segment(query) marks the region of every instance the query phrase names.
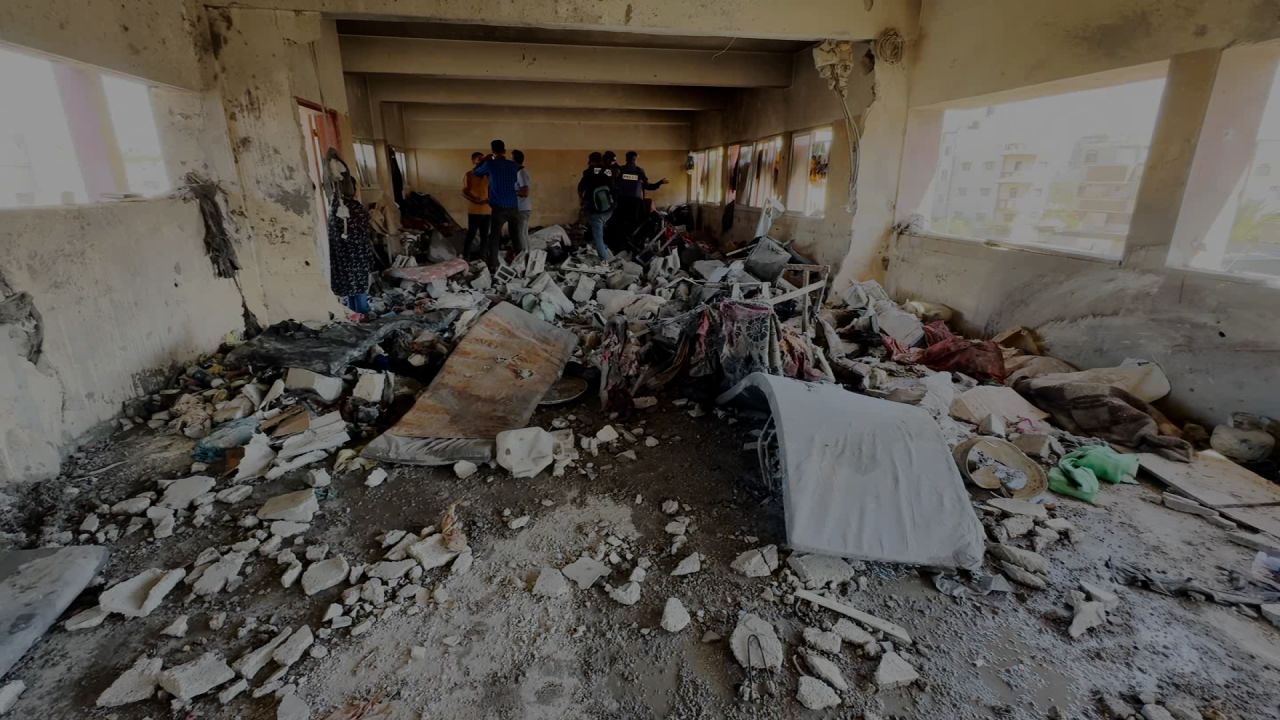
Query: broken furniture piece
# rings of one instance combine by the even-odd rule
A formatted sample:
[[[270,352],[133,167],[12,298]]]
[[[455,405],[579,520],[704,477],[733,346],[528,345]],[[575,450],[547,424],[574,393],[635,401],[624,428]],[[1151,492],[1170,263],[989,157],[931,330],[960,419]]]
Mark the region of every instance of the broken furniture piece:
[[[964,483],[936,423],[926,411],[912,406],[860,395],[829,385],[817,385],[755,371],[716,400],[768,407],[776,433],[777,458],[769,457],[770,450],[762,450],[762,473],[778,472],[788,543],[794,550],[867,560],[885,561],[944,568],[974,568],[981,564],[984,551],[983,529],[972,508]],[[762,435],[761,446],[775,444]]]
[[[363,456],[382,461],[421,465],[443,465],[465,460],[479,464],[493,459],[495,437],[501,432],[525,427],[540,400],[560,377],[578,341],[574,333],[550,324],[504,301],[483,315],[464,336],[431,383],[402,418],[365,448]]]

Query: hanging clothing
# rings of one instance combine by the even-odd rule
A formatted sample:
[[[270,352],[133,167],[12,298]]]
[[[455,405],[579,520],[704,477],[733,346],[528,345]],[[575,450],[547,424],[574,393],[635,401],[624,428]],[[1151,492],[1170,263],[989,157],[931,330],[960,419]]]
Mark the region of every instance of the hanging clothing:
[[[336,193],[331,203],[328,221],[328,231],[330,262],[330,284],[332,292],[340,297],[345,298],[367,293],[370,285],[369,276],[371,264],[370,233],[370,215],[361,202],[354,198],[342,198]]]

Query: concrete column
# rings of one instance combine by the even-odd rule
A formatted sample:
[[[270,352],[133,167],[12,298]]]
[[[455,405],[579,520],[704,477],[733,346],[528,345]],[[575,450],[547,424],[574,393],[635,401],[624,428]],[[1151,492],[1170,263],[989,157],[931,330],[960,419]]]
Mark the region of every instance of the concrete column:
[[[316,230],[317,221],[296,98],[295,84],[290,66],[290,47],[319,39],[322,24],[317,14],[222,8],[210,12],[211,31],[215,39],[218,80],[244,202],[268,323],[285,319],[322,320],[345,313],[325,279]]]

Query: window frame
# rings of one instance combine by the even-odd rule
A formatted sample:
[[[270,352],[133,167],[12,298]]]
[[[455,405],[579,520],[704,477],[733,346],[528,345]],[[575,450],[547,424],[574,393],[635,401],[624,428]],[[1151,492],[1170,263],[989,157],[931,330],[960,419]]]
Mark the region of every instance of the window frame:
[[[791,133],[791,141],[788,145],[789,149],[787,187],[783,197],[787,215],[797,218],[824,219],[829,196],[830,162],[833,154],[835,138],[834,125],[826,124],[795,131]],[[801,160],[795,152],[797,138],[804,137],[808,138],[804,160],[806,164],[812,159],[815,141],[819,133],[829,134],[827,153],[827,174],[822,185],[822,199],[820,209],[815,213],[809,213],[808,209],[811,198],[809,193],[813,190],[807,183],[809,172],[804,172],[805,188],[803,200],[804,208],[800,210],[792,209],[792,184],[796,178],[796,163]]]

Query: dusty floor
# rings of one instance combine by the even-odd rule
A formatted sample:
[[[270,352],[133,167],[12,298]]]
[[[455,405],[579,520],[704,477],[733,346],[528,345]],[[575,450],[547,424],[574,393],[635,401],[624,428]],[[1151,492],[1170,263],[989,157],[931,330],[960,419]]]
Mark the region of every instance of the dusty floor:
[[[1280,718],[1280,630],[1232,610],[1121,587],[1122,604],[1112,624],[1070,641],[1060,614],[1077,580],[1106,578],[1105,560],[1114,554],[1152,570],[1192,575],[1216,585],[1222,568],[1246,569],[1252,553],[1225,540],[1225,531],[1158,505],[1159,491],[1150,485],[1106,487],[1098,507],[1061,499],[1058,513],[1079,527],[1076,543],[1051,547],[1050,589],[957,600],[943,595],[913,569],[874,564],[861,568],[869,587],[844,598],[852,605],[904,625],[916,638],[913,660],[923,679],[920,687],[877,693],[872,678],[876,664],[845,649],[839,663],[851,686],[843,707],[814,713],[793,700],[798,676],[793,660],[804,624],[831,625],[836,615],[763,597],[774,578],[747,579],[730,570],[729,562],[745,549],[784,539],[777,510],[742,489],[741,480],[756,473],[755,454],[741,451],[746,429],[709,414],[695,420],[667,400],[621,426],[642,424],[662,441],[657,447],[632,446],[640,460],[594,459],[601,472],[594,480],[571,470],[567,477],[517,480],[493,471],[460,481],[446,469],[396,467],[385,485],[366,489],[359,472],[335,478],[336,497],[326,500],[305,542],[324,542],[356,563],[381,558],[376,536],[393,527],[414,530],[435,522],[455,499],[477,558],[466,576],[427,573],[421,584],[445,587],[450,599],[417,615],[388,614],[358,639],[341,630],[321,642],[331,653],[324,659],[304,657],[289,674],[319,718],[352,701],[384,701],[383,718],[859,717],[869,711],[900,718],[1046,718],[1055,706],[1068,718],[1101,718],[1095,695],[1156,688],[1165,699],[1187,698],[1228,718]],[[242,696],[224,708],[211,695],[197,701],[189,716],[155,700],[110,710],[92,709],[96,696],[141,653],[157,653],[170,667],[217,648],[230,660],[263,642],[261,634],[238,639],[236,631],[248,617],[280,627],[308,623],[318,629],[323,611],[345,584],[307,599],[299,588],[280,588],[281,567],[256,555],[239,590],[184,605],[183,591],[175,591],[152,616],[133,620],[111,617],[99,628],[74,632],[55,627],[11,674],[30,686],[11,715],[18,718],[275,718],[275,700]],[[83,459],[80,472],[128,459],[71,497],[53,483],[22,499],[52,514],[21,517],[30,529],[47,519],[72,530],[99,501],[111,502],[152,487],[155,479],[188,475],[190,441],[136,430]],[[606,532],[625,536],[635,530],[634,550],[654,560],[638,605],[617,605],[599,586],[556,599],[538,598],[526,589],[541,566],[563,566],[601,541]],[[775,697],[751,704],[737,702],[734,689],[744,676],[724,641],[702,643],[705,630],[728,636],[741,609],[755,612],[775,623],[788,650]],[[103,577],[111,583],[149,567],[187,565],[207,546],[238,541],[248,533],[232,521],[199,528],[180,525],[176,536],[160,541],[139,541],[140,534],[117,542]],[[670,578],[674,562],[660,504],[671,497],[689,506],[693,523],[685,549],[705,555],[701,572]],[[299,472],[258,485],[252,498],[235,507],[233,518],[249,512],[274,493],[302,488]],[[695,617],[690,627],[674,636],[657,627],[663,603],[677,596]],[[575,413],[579,431],[593,432],[607,420],[583,405],[539,412],[532,425]],[[160,631],[183,611],[191,615],[191,631],[183,640],[162,636]],[[209,612],[227,610],[228,624],[217,632],[206,627]],[[501,514],[532,515],[528,527],[511,531]],[[86,593],[68,615],[95,603],[96,589]],[[414,645],[428,648],[426,660],[411,660]]]

